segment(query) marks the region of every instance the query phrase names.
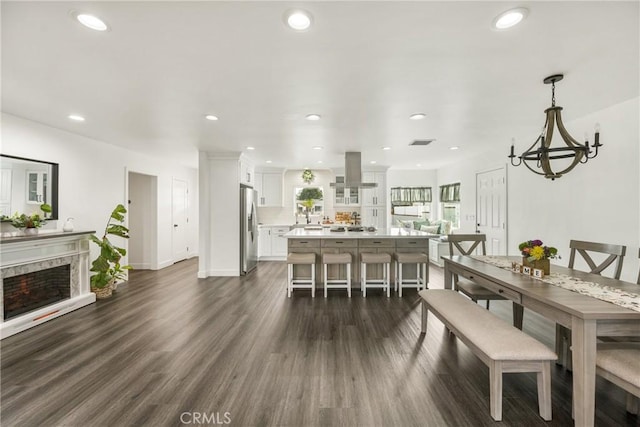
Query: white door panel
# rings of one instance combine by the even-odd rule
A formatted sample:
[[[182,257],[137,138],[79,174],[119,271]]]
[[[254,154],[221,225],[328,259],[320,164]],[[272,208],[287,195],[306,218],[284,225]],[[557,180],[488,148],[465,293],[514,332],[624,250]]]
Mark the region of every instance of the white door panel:
[[[172,186],[172,206],[173,230],[172,237],[173,259],[173,263],[186,259],[188,256],[187,229],[188,217],[188,191],[187,182],[179,179],[173,179]]]
[[[476,174],[476,222],[477,226],[476,231],[487,236],[487,253],[490,255],[507,255],[507,248],[506,244],[507,240],[506,207],[506,168],[501,168]]]

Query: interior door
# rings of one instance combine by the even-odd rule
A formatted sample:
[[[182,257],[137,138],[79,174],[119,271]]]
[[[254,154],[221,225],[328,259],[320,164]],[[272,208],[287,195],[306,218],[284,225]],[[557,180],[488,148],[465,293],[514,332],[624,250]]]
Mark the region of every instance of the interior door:
[[[186,259],[188,255],[187,225],[188,223],[188,187],[187,182],[179,179],[173,179],[172,184],[172,212],[173,226],[172,239],[173,263]]]
[[[489,171],[476,173],[476,232],[485,234],[487,238],[487,255],[507,255],[507,220],[506,209],[507,205],[506,176],[506,168],[503,167]]]

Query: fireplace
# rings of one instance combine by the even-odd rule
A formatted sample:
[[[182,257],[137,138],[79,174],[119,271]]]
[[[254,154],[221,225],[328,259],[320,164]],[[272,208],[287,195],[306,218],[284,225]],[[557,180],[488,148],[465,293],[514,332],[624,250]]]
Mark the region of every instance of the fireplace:
[[[95,295],[89,289],[89,237],[94,231],[60,232],[54,231],[33,236],[21,235],[2,237],[0,248],[0,277],[2,281],[0,288],[0,340],[48,321],[95,302]]]
[[[4,313],[4,321],[25,313],[30,312],[42,307],[70,298],[70,290],[71,286],[70,275],[70,264],[41,270],[29,273],[3,279]]]

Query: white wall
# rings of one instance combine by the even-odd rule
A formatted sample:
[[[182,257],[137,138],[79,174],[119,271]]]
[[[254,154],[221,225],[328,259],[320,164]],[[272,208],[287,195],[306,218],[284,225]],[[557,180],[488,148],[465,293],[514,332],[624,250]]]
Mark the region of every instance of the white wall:
[[[240,186],[239,178],[240,160],[240,153],[223,156],[203,152],[199,152],[200,208],[200,253],[198,277],[203,278],[210,276],[238,276],[240,272]]]
[[[65,218],[74,217],[75,230],[96,230],[99,235],[103,233],[109,214],[118,203],[127,204],[127,171],[158,176],[157,194],[158,206],[157,218],[158,236],[157,260],[161,268],[172,264],[171,232],[171,184],[173,176],[189,181],[191,218],[188,236],[191,248],[198,248],[197,170],[174,164],[171,159],[164,159],[118,147],[92,139],[3,113],[2,118],[2,153],[16,156],[46,160],[59,164],[59,221],[50,221],[44,229],[61,229]],[[2,231],[13,231],[10,225],[2,223]],[[92,244],[92,258],[97,255],[96,247]],[[196,256],[198,251],[192,251],[189,256]],[[126,246],[127,242],[122,242],[122,246]]]
[[[639,266],[638,249],[640,238],[640,165],[639,98],[635,98],[584,117],[565,123],[568,132],[581,141],[586,130],[592,136],[594,124],[600,122],[602,148],[597,158],[578,166],[566,175],[553,181],[534,174],[523,166],[507,168],[508,184],[508,253],[518,255],[517,246],[520,241],[536,238],[558,248],[562,258],[553,262],[566,266],[569,256],[569,243],[570,239],[627,245],[622,278],[633,282],[637,280]],[[439,169],[437,175],[438,185],[461,181],[461,205],[462,229],[472,232],[474,220],[464,219],[475,214],[475,173],[505,164],[510,144],[505,143],[484,156]],[[580,259],[575,268],[585,269],[586,265]],[[521,152],[523,147],[519,147],[516,151]]]

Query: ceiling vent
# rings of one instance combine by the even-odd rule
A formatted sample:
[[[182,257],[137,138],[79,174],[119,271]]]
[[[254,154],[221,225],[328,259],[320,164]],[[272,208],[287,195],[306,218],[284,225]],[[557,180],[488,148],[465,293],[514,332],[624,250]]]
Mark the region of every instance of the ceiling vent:
[[[408,145],[413,146],[426,146],[435,141],[435,139],[425,139],[421,140],[415,140],[411,143]]]

